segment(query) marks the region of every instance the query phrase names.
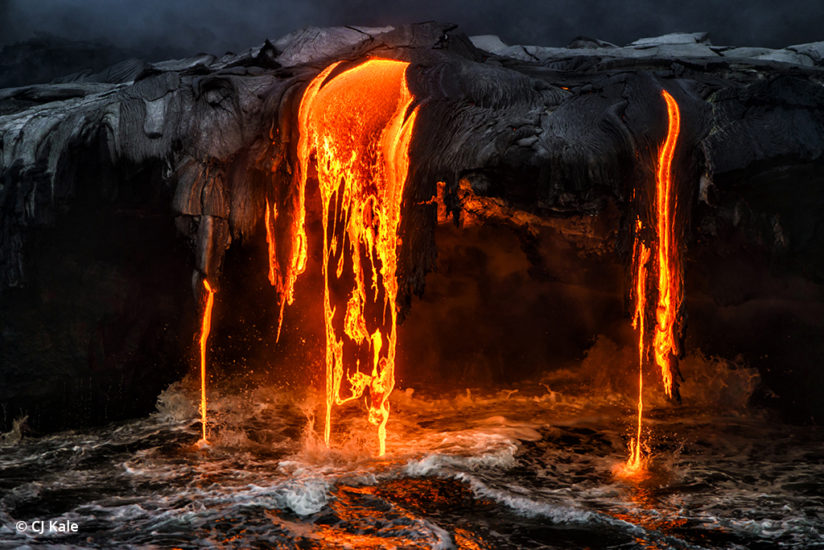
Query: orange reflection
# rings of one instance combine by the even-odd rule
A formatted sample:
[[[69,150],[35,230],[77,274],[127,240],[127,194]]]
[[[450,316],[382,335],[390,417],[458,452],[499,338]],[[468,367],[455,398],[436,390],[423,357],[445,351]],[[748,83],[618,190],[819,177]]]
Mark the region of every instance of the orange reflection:
[[[675,535],[679,529],[684,527],[688,522],[687,518],[665,512],[667,507],[659,504],[650,489],[642,486],[636,486],[631,489],[630,500],[635,505],[636,510],[620,513],[611,513],[610,515],[616,518],[641,527],[649,532],[664,535]],[[662,550],[672,547],[664,541],[650,540],[643,537],[636,537],[635,542],[638,546],[647,550]]]

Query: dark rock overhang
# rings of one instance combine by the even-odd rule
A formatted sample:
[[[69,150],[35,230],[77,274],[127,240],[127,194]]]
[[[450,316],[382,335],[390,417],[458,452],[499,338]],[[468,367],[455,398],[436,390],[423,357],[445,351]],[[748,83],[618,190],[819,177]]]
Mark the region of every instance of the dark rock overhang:
[[[207,56],[150,64],[132,61],[69,82],[10,89],[0,92],[3,173],[0,266],[3,287],[25,282],[20,252],[27,228],[49,222],[55,207],[72,196],[71,164],[79,149],[99,146],[112,163],[157,161],[166,165],[164,184],[175,187],[174,207],[182,229],[197,245],[197,269],[212,277],[220,270],[222,252],[232,241],[253,232],[262,214],[264,189],[283,163],[293,163],[295,110],[306,82],[332,61],[380,56],[410,61],[409,85],[423,107],[412,151],[414,170],[406,199],[407,211],[434,196],[436,181],[446,182],[446,199],[453,210],[458,181],[465,177],[479,194],[500,198],[525,211],[549,217],[598,212],[607,201],[625,202],[664,130],[659,90],[665,86],[679,99],[686,127],[681,148],[682,180],[690,181],[690,196],[712,205],[726,191],[713,184],[726,175],[774,165],[804,164],[821,160],[824,144],[822,43],[779,49],[714,47],[699,33],[640,40],[623,48],[596,41],[572,48],[507,46],[489,37],[466,38],[453,25],[425,24],[396,28],[308,28],[239,55]],[[419,263],[404,274],[417,286],[427,263]]]
[[[777,50],[715,47],[698,33],[641,40],[623,48],[590,39],[576,40],[568,49],[505,45],[493,37],[466,37],[453,25],[431,23],[378,29],[350,27],[302,30],[239,55],[197,57],[150,64],[131,59],[95,74],[79,74],[56,83],[0,90],[0,289],[23,288],[30,282],[36,236],[82,196],[92,160],[114,175],[97,191],[114,196],[125,192],[117,186],[141,172],[140,189],[127,191],[155,197],[153,215],[173,217],[178,230],[192,245],[196,289],[202,276],[219,281],[227,249],[260,233],[266,198],[276,197],[288,207],[297,135],[295,116],[305,85],[332,61],[358,62],[372,56],[410,61],[407,79],[421,109],[410,155],[413,163],[404,197],[399,301],[406,308],[413,294],[422,292],[425,274],[434,266],[437,183],[443,182],[443,203],[456,220],[490,220],[519,232],[525,243],[547,226],[588,254],[627,259],[630,227],[640,203],[632,195],[652,182],[654,158],[667,124],[659,93],[664,87],[678,99],[684,123],[675,166],[684,232],[694,258],[756,256],[766,265],[779,264],[818,288],[824,278],[824,238],[820,214],[824,165],[824,42]],[[716,303],[741,303],[749,294],[704,289]],[[171,211],[160,208],[167,196]]]

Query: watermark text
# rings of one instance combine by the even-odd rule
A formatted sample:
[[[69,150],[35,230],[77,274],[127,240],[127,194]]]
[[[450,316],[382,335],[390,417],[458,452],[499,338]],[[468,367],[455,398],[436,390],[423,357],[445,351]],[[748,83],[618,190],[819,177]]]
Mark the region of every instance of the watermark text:
[[[16,522],[16,530],[20,533],[31,533],[39,535],[48,534],[70,534],[79,532],[79,524],[69,520],[34,520],[30,522],[20,521]]]

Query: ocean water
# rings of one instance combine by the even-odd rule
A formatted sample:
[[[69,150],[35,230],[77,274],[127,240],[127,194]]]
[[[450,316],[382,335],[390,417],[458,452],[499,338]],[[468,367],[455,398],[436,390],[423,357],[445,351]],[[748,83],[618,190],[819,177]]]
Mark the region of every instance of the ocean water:
[[[176,383],[159,397],[157,412],[144,419],[38,437],[5,434],[0,445],[0,547],[9,548],[570,548],[824,548],[824,441],[821,428],[784,425],[730,395],[737,385],[730,377],[706,401],[676,406],[650,397],[646,428],[652,458],[649,476],[640,482],[615,478],[613,468],[624,460],[634,413],[631,396],[610,392],[593,393],[571,376],[557,375],[503,389],[456,389],[398,388],[392,396],[386,456],[376,458],[375,428],[367,423],[360,404],[335,411],[332,447],[320,441],[321,395],[315,390],[290,387],[264,387],[234,392],[211,389],[209,446],[200,450],[195,444],[199,437],[196,384]],[[48,522],[35,532],[36,521],[75,522],[78,532],[49,531]]]

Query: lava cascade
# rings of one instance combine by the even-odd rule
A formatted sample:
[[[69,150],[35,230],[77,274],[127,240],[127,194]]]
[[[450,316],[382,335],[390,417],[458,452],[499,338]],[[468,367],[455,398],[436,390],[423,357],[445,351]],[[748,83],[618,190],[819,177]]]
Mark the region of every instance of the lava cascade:
[[[644,227],[640,218],[636,219],[633,253],[633,296],[634,300],[633,327],[638,332],[638,347],[639,373],[636,435],[630,441],[628,459],[618,472],[625,477],[640,476],[644,473],[647,459],[643,455],[642,429],[643,423],[643,370],[645,359],[651,353],[661,372],[665,394],[670,398],[678,395],[673,376],[673,361],[678,356],[676,320],[681,303],[683,278],[674,224],[677,202],[672,181],[671,166],[680,130],[680,114],[677,102],[666,90],[662,90],[662,96],[666,102],[668,118],[667,135],[659,151],[655,184],[654,215],[655,238],[651,248],[644,243],[642,234]],[[652,277],[656,284],[657,298],[655,302],[648,300],[650,277],[649,263],[654,249],[655,256],[654,267],[656,276]],[[652,338],[648,337],[645,319],[654,305],[655,323]]]
[[[324,439],[328,445],[331,435],[332,408],[361,398],[368,388],[368,419],[378,427],[379,455],[385,454],[386,425],[389,415],[389,396],[394,386],[394,368],[397,337],[397,253],[402,197],[409,165],[408,151],[417,110],[407,115],[414,99],[407,86],[405,74],[408,63],[393,60],[371,59],[331,76],[340,63],[333,63],[312,80],[303,95],[298,114],[299,132],[297,185],[302,196],[305,192],[311,161],[315,164],[322,206],[323,241],[322,260],[324,287],[323,305],[326,342],[326,417]],[[289,302],[295,277],[304,269],[306,260],[305,199],[301,198],[286,287]],[[345,301],[334,298],[346,293]],[[274,215],[267,208],[267,217]]]

